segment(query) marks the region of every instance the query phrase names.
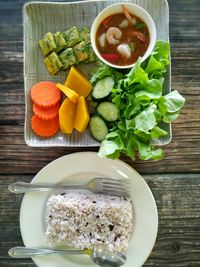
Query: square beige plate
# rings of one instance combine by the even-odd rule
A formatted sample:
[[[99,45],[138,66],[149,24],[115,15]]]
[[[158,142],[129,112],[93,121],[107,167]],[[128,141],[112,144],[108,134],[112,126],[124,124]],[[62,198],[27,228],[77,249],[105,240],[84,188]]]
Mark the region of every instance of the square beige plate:
[[[46,69],[43,62],[44,58],[38,45],[38,40],[42,38],[45,33],[49,32],[64,31],[73,26],[82,27],[86,26],[91,27],[93,21],[99,12],[107,6],[114,3],[121,2],[117,0],[113,1],[106,1],[92,1],[70,2],[61,3],[59,2],[30,2],[25,5],[23,12],[24,34],[24,75],[25,97],[26,108],[25,125],[25,141],[27,145],[35,147],[62,146],[72,146],[76,147],[85,146],[99,146],[99,143],[94,140],[88,131],[82,134],[75,131],[70,135],[63,134],[60,132],[55,136],[51,138],[43,139],[36,136],[31,130],[32,104],[30,97],[30,90],[33,84],[43,80],[48,80],[56,82],[64,83],[67,73],[61,71],[58,75],[54,76],[50,75]],[[145,8],[151,15],[154,20],[157,30],[157,39],[169,40],[169,14],[168,5],[166,0],[132,0],[123,2],[132,2]],[[171,125],[167,124],[163,127],[169,134],[157,142],[160,146],[169,143],[171,139]],[[170,68],[169,66],[164,87],[164,95],[171,91]],[[83,64],[78,67],[86,74],[88,74],[94,66],[93,64]]]

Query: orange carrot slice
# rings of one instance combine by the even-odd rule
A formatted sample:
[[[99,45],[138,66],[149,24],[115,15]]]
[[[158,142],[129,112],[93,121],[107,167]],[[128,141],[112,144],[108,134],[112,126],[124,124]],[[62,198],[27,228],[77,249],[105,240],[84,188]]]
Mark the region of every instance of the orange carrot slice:
[[[58,101],[58,103],[52,106],[47,108],[43,108],[39,106],[37,106],[34,102],[33,105],[33,111],[35,114],[36,115],[40,118],[44,120],[50,120],[54,118],[58,115],[58,112],[60,107],[60,103]]]
[[[31,98],[34,103],[41,107],[45,107],[44,108],[53,106],[54,105],[59,102],[61,97],[61,93],[59,89],[57,88],[55,83],[47,81],[42,81],[40,82],[35,84],[31,89]]]
[[[59,129],[59,120],[58,116],[50,120],[44,120],[35,115],[32,116],[31,125],[32,129],[35,133],[41,137],[49,137],[55,135]]]

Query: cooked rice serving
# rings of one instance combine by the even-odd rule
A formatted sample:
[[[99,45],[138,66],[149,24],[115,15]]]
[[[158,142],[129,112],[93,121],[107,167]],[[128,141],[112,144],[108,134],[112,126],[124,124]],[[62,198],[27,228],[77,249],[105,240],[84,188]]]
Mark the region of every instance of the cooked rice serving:
[[[125,251],[128,247],[128,242],[132,232],[133,224],[133,218],[132,205],[130,199],[121,197],[98,194],[68,193],[69,194],[52,195],[47,202],[47,225],[46,236],[48,241],[51,245],[66,246],[70,246],[81,249],[90,248],[94,245],[101,244],[108,246],[111,249],[118,251]]]

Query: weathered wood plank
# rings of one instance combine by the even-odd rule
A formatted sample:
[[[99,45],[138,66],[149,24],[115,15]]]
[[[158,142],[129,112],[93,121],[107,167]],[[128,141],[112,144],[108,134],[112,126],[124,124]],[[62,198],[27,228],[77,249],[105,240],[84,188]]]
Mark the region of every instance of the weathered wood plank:
[[[24,267],[22,266],[27,267],[36,267],[36,265],[32,262],[34,261],[27,259],[19,260],[15,259],[17,260],[13,259],[0,259],[1,265],[1,267]]]
[[[20,103],[22,98],[18,95],[19,100],[16,99],[17,104],[13,104],[13,103],[1,105],[0,122],[0,157],[1,171],[4,173],[9,173],[11,168],[14,173],[33,173],[37,172],[48,163],[57,158],[66,154],[73,153],[73,152],[85,150],[97,151],[97,148],[56,148],[52,149],[44,148],[31,148],[26,146],[24,142],[23,132],[24,118],[24,105]],[[171,143],[164,147],[165,155],[164,159],[158,162],[150,161],[143,162],[138,160],[134,162],[127,158],[123,157],[121,158],[142,173],[185,172],[198,172],[200,169],[200,148],[200,114],[198,97],[190,95],[189,106],[186,102],[186,104],[179,119],[173,125],[173,139]],[[38,157],[38,152],[44,160],[42,162]],[[15,155],[20,155],[20,164],[17,156]],[[12,95],[15,91],[13,88]]]
[[[200,23],[199,17],[200,11],[199,0],[181,0],[177,1],[169,0],[170,14],[170,34],[172,61],[172,89],[178,89],[186,98],[186,104],[179,119],[173,125],[173,139],[171,143],[164,147],[166,157],[161,161],[156,162],[150,161],[145,162],[137,161],[133,162],[125,157],[121,158],[142,173],[184,173],[178,175],[173,174],[147,175],[145,177],[152,190],[157,203],[159,215],[159,230],[157,240],[151,255],[144,266],[151,267],[200,267],[200,261],[200,175],[196,174],[191,175],[190,172],[200,173],[200,109],[199,105],[200,97],[199,90],[200,78],[199,74],[200,64],[200,37],[199,33]],[[21,10],[25,0],[1,0],[0,13],[0,103],[1,108],[0,115],[0,186],[1,190],[0,199],[0,237],[0,267],[18,267],[23,266],[36,267],[32,260],[14,260],[8,257],[7,252],[8,248],[22,243],[19,226],[19,212],[22,196],[9,194],[6,185],[17,180],[30,181],[37,172],[52,160],[69,153],[89,150],[97,152],[97,148],[31,148],[25,145],[23,136],[24,116],[23,63],[23,35]]]

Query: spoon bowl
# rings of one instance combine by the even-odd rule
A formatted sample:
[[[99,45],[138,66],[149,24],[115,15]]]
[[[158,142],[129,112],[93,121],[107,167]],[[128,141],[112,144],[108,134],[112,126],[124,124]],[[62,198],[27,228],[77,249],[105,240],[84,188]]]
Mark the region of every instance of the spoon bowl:
[[[124,265],[126,261],[126,256],[123,254],[116,252],[114,252],[104,247],[95,247],[91,250],[92,254],[91,257],[94,262],[98,265],[104,267],[118,267]]]

